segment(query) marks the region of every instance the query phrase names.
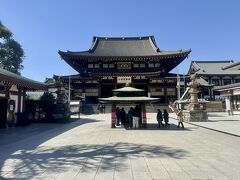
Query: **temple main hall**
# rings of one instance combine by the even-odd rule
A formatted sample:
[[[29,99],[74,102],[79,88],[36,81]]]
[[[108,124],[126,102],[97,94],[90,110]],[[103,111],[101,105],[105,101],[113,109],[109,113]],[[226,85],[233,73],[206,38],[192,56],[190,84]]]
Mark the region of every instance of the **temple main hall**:
[[[130,83],[132,87],[143,89],[146,96],[160,98],[159,103],[167,104],[170,99],[177,100],[177,75],[170,72],[186,58],[190,55],[191,49],[187,50],[163,50],[158,47],[153,36],[147,36],[143,37],[93,37],[92,44],[89,50],[76,52],[70,51],[59,51],[60,57],[74,69],[78,72],[78,74],[67,76],[55,76],[53,77],[67,86],[71,87],[71,100],[75,100],[79,97],[83,97],[86,103],[97,103],[99,97],[103,98],[112,96],[112,90],[123,87],[126,83]]]

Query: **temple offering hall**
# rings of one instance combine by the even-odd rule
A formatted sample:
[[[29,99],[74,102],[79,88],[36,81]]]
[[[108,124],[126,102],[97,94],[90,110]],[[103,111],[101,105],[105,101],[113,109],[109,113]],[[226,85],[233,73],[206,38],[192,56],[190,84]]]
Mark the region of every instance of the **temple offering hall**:
[[[83,98],[86,103],[97,103],[99,97],[103,98],[112,96],[112,90],[123,87],[127,83],[131,84],[132,87],[136,88],[143,89],[146,96],[159,98],[159,103],[167,104],[170,99],[176,100],[178,94],[176,89],[177,83],[177,75],[170,72],[186,58],[190,55],[191,49],[187,50],[163,50],[158,47],[153,36],[147,36],[143,37],[93,37],[92,44],[89,50],[76,52],[70,51],[59,51],[60,57],[74,69],[78,72],[78,74],[67,76],[60,76],[54,75],[54,79],[70,87],[71,100],[79,99],[79,97]]]

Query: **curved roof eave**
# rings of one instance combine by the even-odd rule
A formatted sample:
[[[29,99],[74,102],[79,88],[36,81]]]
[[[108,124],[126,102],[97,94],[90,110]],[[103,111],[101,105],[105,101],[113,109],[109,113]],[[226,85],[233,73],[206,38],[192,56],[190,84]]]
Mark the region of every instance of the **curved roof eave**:
[[[18,85],[19,86],[24,87],[31,90],[47,90],[47,88],[48,86],[44,83],[36,81],[30,79],[13,73],[8,71],[1,68],[0,69],[0,81],[6,82],[12,84]]]
[[[161,51],[156,54],[150,55],[143,55],[125,56],[112,56],[104,55],[98,56],[100,55],[95,56],[87,51],[76,52],[66,51],[68,52],[60,51],[58,52],[62,59],[66,58],[65,57],[82,58],[100,58],[98,59],[105,58],[139,58],[143,57],[146,58],[152,58],[161,57],[182,56],[186,56],[186,57],[190,54],[191,50],[190,48],[189,50],[181,51]]]
[[[156,102],[160,100],[160,98],[154,98],[142,96],[143,97],[123,97],[111,96],[113,97],[103,98],[98,98],[99,101],[104,102],[120,103],[122,102],[123,103],[128,103],[143,102]]]
[[[124,88],[114,89],[113,92],[142,92],[145,90],[141,89],[140,89],[132,87],[122,87]]]

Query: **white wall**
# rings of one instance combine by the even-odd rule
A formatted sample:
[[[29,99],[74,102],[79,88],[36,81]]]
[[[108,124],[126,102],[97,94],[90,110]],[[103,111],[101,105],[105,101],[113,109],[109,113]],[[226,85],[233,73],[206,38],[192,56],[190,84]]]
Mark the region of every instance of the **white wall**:
[[[5,97],[5,94],[0,93],[0,97]]]
[[[12,85],[10,89],[10,91],[14,91],[18,92],[18,89],[16,85]]]

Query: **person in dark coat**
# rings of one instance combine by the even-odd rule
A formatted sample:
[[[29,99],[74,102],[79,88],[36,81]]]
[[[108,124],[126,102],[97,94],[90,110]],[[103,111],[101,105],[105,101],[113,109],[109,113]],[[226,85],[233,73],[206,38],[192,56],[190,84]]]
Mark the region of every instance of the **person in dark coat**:
[[[163,122],[163,117],[162,113],[160,109],[158,109],[157,112],[157,118],[158,124],[158,128],[163,127],[162,120]]]
[[[102,104],[102,113],[105,114],[105,104]]]
[[[131,106],[128,112],[128,122],[129,128],[132,128],[133,114],[133,109]]]
[[[169,114],[166,109],[164,109],[163,116],[166,128],[168,125],[169,127],[169,122],[168,124],[169,120]]]
[[[124,109],[125,108],[121,108],[120,112],[120,116],[121,126],[125,127],[126,123],[126,113]]]
[[[116,125],[119,126],[120,124],[120,110],[118,106],[115,110],[117,122]]]

